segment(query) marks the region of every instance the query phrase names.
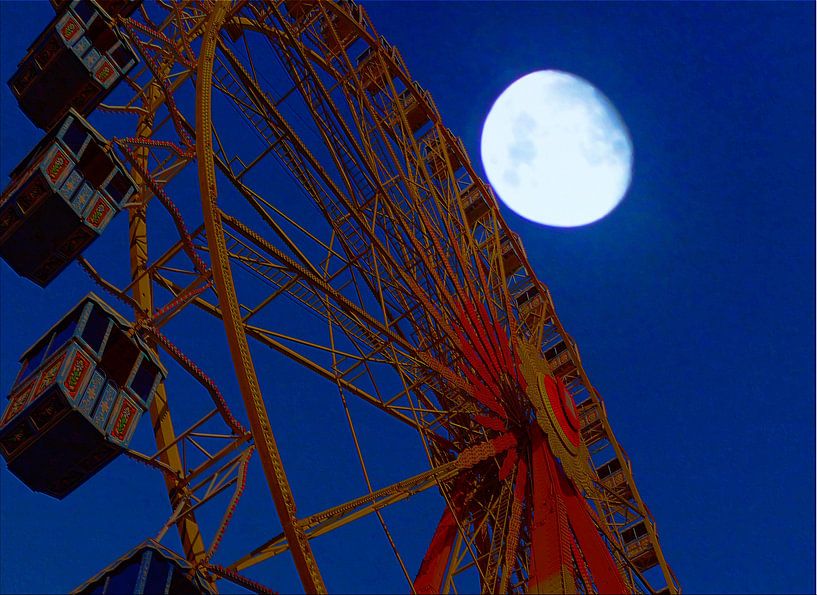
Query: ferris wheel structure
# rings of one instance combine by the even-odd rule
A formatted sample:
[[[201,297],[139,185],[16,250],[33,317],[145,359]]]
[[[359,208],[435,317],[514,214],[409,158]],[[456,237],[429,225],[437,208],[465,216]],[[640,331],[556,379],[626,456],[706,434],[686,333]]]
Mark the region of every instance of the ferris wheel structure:
[[[561,326],[547,287],[536,277],[520,240],[503,219],[491,188],[479,178],[461,140],[445,124],[430,94],[412,78],[398,49],[377,33],[363,6],[349,1],[290,0],[267,2],[189,0],[145,2],[51,0],[56,12],[9,83],[24,113],[43,130],[43,139],[13,173],[0,201],[0,254],[19,274],[44,287],[68,266],[83,267],[93,292],[26,353],[0,425],[0,448],[12,472],[34,489],[62,499],[120,454],[151,467],[167,489],[171,513],[163,527],[150,528],[152,556],[176,563],[196,593],[230,582],[261,593],[271,589],[250,578],[254,568],[277,556],[290,556],[305,592],[331,592],[311,541],[373,515],[406,582],[394,589],[416,592],[680,593],[680,585],[662,552],[655,522],[637,489],[629,458],[613,434],[602,397],[589,381],[574,341]],[[271,353],[296,365],[306,377],[322,379],[329,400],[336,394],[351,438],[337,448],[352,449],[363,479],[359,496],[316,511],[298,507],[274,429],[287,420],[271,419],[276,370],[264,363]],[[360,406],[412,436],[422,455],[422,471],[391,466],[399,481],[380,482],[360,441],[367,427],[354,419]],[[436,525],[418,568],[408,564],[385,512],[422,492],[437,494]],[[226,560],[218,550],[246,491],[269,494],[268,540],[247,544],[241,557]],[[120,210],[128,217],[129,275],[126,283],[111,279],[82,254]],[[200,356],[224,336],[238,390],[223,393]],[[69,435],[76,440],[58,470],[31,471]],[[143,453],[129,443],[139,419],[152,427],[156,448]],[[165,377],[186,373],[197,385],[195,398],[165,389]],[[174,333],[174,324],[186,319],[210,324],[197,338]],[[158,543],[171,531],[178,532],[183,550],[174,555]],[[102,593],[109,576],[102,572],[78,591]],[[264,475],[255,478],[248,469],[256,456]]]

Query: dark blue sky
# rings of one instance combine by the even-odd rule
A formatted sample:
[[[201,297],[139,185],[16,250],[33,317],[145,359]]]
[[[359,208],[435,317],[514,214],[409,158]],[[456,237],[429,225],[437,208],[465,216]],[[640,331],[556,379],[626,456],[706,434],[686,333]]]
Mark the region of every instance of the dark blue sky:
[[[638,487],[657,521],[665,553],[686,592],[814,592],[815,212],[814,3],[377,3],[365,4],[377,29],[400,50],[412,74],[432,94],[448,126],[461,136],[474,162],[478,164],[481,124],[494,99],[516,78],[536,69],[553,68],[575,73],[599,87],[614,103],[631,131],[635,155],[634,181],[624,202],[606,219],[586,227],[568,230],[540,227],[504,210],[509,225],[520,234],[537,274],[550,288],[563,324],[578,342],[588,375],[604,397],[615,432],[631,457]],[[31,493],[6,471],[1,472],[0,592],[64,591],[83,581],[114,557],[159,529],[168,513],[159,476],[121,458],[62,503]],[[37,336],[92,287],[75,265],[45,291],[19,278],[3,263],[0,267],[0,387],[7,392],[16,370],[16,358]],[[309,380],[293,365],[275,359],[264,371],[276,394],[300,393],[298,407],[285,400],[272,405],[274,419],[295,419],[277,426],[285,456],[303,459],[339,447],[331,431],[299,433],[290,430],[318,420],[335,429],[341,414],[337,407],[329,413],[310,397]],[[0,79],[7,80],[50,14],[48,3],[0,3]],[[0,136],[0,175],[6,176],[39,137],[3,85]],[[350,590],[361,583],[344,567],[355,555],[347,542],[316,543],[316,552],[332,589]],[[126,266],[125,215],[121,215],[88,253],[90,259],[113,259],[108,267]],[[235,529],[257,537],[256,520],[272,513],[262,490],[260,498],[241,502],[245,517]],[[325,477],[301,477],[295,491],[303,510],[316,511]],[[201,363],[230,390],[231,372],[221,343]],[[398,575],[377,569],[364,589],[403,588]],[[271,570],[258,576],[284,592],[298,586]],[[392,450],[372,464],[388,474],[396,453]],[[435,503],[428,513],[429,532],[440,514]],[[359,531],[354,539],[382,539],[371,524],[371,537]],[[343,451],[350,447],[340,425],[336,428]],[[410,539],[405,549],[420,552],[423,547]]]

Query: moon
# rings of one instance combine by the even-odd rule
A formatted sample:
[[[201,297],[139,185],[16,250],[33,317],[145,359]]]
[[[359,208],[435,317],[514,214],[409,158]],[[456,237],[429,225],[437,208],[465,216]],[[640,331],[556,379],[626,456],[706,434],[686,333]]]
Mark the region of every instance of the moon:
[[[633,159],[632,143],[625,124],[613,105],[598,89],[580,77],[556,70],[543,70],[528,74],[516,80],[498,97],[486,117],[481,138],[481,156],[488,179],[501,200],[512,210],[526,219],[555,227],[577,227],[597,221],[611,212],[622,200],[630,184]]]

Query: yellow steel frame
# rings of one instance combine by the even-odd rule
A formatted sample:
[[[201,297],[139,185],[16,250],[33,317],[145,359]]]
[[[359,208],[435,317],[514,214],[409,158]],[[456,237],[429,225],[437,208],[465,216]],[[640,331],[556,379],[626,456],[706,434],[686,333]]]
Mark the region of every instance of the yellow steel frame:
[[[575,345],[558,320],[547,288],[535,277],[519,240],[503,221],[489,187],[477,175],[461,143],[443,123],[429,95],[415,85],[398,51],[378,35],[362,8],[352,3],[304,2],[300,14],[287,2],[160,2],[166,20],[155,26],[143,6],[140,18],[153,28],[137,48],[150,63],[128,106],[104,106],[105,110],[139,112],[136,137],[150,139],[168,124],[194,139],[194,148],[160,157],[163,148],[137,147],[135,178],[141,191],[130,210],[131,283],[121,290],[99,276],[88,262],[81,261],[93,279],[124,300],[130,291],[138,326],[156,349],[162,325],[192,305],[222,321],[251,431],[242,434],[228,418],[216,390],[197,374],[218,405],[178,436],[174,431],[167,394],[162,386],[151,408],[157,454],[129,454],[162,470],[174,512],[159,534],[176,524],[188,559],[206,571],[219,541],[203,538],[194,514],[226,489],[234,488],[233,505],[243,488],[242,467],[256,448],[283,531],[233,563],[229,571],[243,570],[288,550],[307,593],[327,591],[309,540],[369,514],[376,514],[410,585],[412,580],[380,510],[426,489],[437,488],[451,511],[453,483],[464,468],[450,452],[452,443],[462,452],[485,447],[490,436],[473,418],[479,409],[466,397],[471,385],[458,371],[466,345],[456,329],[456,311],[464,301],[485,304],[487,314],[513,338],[543,353],[560,339],[575,370],[563,377],[575,396],[583,395],[599,409],[601,434],[619,462],[633,498],[626,502],[597,480],[586,495],[599,513],[599,527],[633,589],[655,590],[632,561],[620,536],[624,521],[643,520],[669,593],[681,592],[678,581],[663,556],[652,517],[638,493],[627,456],[612,433],[601,397],[588,380]],[[252,361],[248,336],[337,385],[368,492],[365,496],[300,519]],[[512,479],[504,479],[488,494],[469,486],[470,517],[455,519],[459,529],[442,584],[445,592],[456,592],[455,577],[475,569],[485,591],[523,591],[528,573],[528,546],[506,543],[515,521]],[[209,257],[210,271],[190,270],[174,263],[190,248],[184,237],[151,263],[148,256],[146,211],[155,191],[138,169],[166,184],[196,156],[203,224],[191,234],[195,250]],[[430,470],[379,490],[373,488],[345,396],[359,398],[419,433]],[[291,218],[248,182],[255,168],[272,156],[282,161],[331,226],[329,240]],[[257,155],[233,156],[214,125],[213,92],[233,102],[245,123],[267,141]],[[221,34],[227,31],[268,41],[294,85],[276,101],[265,91],[246,41],[243,54]],[[285,295],[327,322],[328,341],[291,336],[268,327],[263,316]],[[328,159],[318,158],[283,113],[279,102],[297,96],[310,113]],[[219,207],[217,173],[244,198],[272,234],[266,235]],[[252,306],[239,301],[233,267],[250,271],[270,292]],[[195,78],[194,123],[168,104],[184,82]],[[154,319],[154,287],[169,291],[178,304],[160,319]],[[377,382],[382,369],[396,373],[401,389],[387,395]],[[345,51],[350,38],[370,49],[364,68]],[[523,316],[514,287],[534,287],[536,296]],[[429,124],[425,136],[415,136],[408,110],[420,110]],[[466,195],[485,202],[486,213],[472,221],[466,211]],[[294,232],[327,254],[322,264],[309,257]],[[221,418],[232,428],[228,435],[201,429]],[[229,441],[213,454],[201,441],[217,438]],[[198,370],[171,348],[170,355],[192,374]],[[212,281],[215,300],[195,290]],[[187,447],[198,452],[200,463],[187,465]],[[216,535],[221,535],[230,518],[225,512]]]

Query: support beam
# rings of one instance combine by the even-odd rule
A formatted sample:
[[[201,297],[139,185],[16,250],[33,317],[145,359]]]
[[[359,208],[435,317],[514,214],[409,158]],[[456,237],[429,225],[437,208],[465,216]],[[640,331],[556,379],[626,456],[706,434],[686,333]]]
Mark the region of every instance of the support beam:
[[[532,495],[531,550],[530,575],[527,586],[527,593],[557,594],[573,592],[575,588],[572,560],[570,547],[571,543],[565,510],[552,473],[552,457],[545,436],[537,428],[533,428],[532,453]]]
[[[446,573],[446,569],[449,565],[455,538],[457,534],[457,524],[455,518],[450,509],[446,507],[436,529],[414,582],[414,590],[419,594],[426,594],[441,593]]]
[[[133,297],[141,310],[135,310],[136,322],[140,322],[144,314],[153,312],[153,293],[150,277],[147,273],[148,259],[147,224],[146,218],[147,202],[152,194],[139,173],[134,167],[132,175],[140,192],[139,197],[140,204],[129,210],[130,261]],[[158,388],[149,410],[157,447],[160,453],[158,460],[174,471],[177,477],[184,474],[171,416],[169,411],[165,387],[163,382]],[[185,556],[193,564],[203,561],[206,552],[200,530],[192,512],[179,518],[176,524],[180,536]],[[147,112],[139,118],[136,135],[141,138],[149,138],[153,130],[154,112],[149,108],[157,103],[161,93],[158,85],[152,84],[148,87],[145,103]],[[173,510],[179,506],[182,496],[177,489],[177,478],[165,472],[164,479]],[[136,154],[142,168],[147,172],[149,151],[148,147],[138,147]],[[149,344],[157,358],[155,341],[149,339]]]

